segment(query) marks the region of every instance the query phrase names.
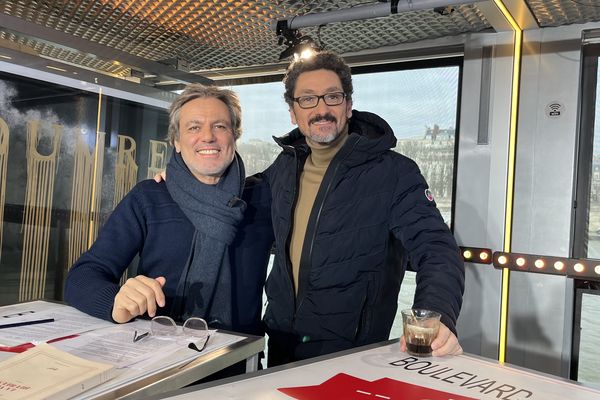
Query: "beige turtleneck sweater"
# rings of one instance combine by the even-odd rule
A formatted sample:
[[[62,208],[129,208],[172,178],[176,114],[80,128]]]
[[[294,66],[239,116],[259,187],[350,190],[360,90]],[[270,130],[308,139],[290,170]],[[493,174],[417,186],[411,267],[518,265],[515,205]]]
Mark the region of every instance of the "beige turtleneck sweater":
[[[294,214],[294,218],[289,251],[292,267],[295,291],[297,295],[298,289],[298,281],[302,250],[305,238],[308,222],[314,203],[316,196],[326,171],[331,161],[348,138],[347,127],[339,136],[336,140],[328,144],[315,143],[307,141],[311,151],[305,163],[300,179],[298,197]]]

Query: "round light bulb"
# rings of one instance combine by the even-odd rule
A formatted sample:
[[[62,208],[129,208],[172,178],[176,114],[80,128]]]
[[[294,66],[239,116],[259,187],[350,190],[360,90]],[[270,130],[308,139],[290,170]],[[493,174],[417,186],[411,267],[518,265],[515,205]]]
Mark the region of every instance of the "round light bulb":
[[[554,264],[554,268],[559,271],[563,270],[564,268],[564,263],[561,261],[556,261]]]

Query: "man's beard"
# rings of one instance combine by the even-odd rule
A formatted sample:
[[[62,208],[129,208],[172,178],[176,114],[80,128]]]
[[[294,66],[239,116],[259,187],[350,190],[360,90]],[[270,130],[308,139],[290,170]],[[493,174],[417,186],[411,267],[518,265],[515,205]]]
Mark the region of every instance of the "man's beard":
[[[329,144],[336,140],[339,136],[342,130],[338,130],[337,119],[333,115],[328,113],[324,115],[317,115],[309,121],[309,131],[307,137],[312,141],[316,143],[323,144]],[[328,121],[334,123],[334,129],[329,133],[325,135],[318,133],[312,133],[311,128],[315,122],[319,122],[320,121]],[[319,129],[317,125],[317,132]]]

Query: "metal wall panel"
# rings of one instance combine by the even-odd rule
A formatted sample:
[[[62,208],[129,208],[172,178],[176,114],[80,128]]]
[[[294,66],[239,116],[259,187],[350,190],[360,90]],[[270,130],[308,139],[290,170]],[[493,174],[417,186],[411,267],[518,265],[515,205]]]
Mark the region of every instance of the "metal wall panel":
[[[457,168],[457,181],[455,215],[455,235],[460,245],[500,249],[503,243],[504,211],[510,106],[510,86],[512,59],[512,33],[471,35],[465,46],[464,74],[461,103],[460,138]],[[466,264],[466,289],[463,308],[459,319],[458,330],[461,343],[466,352],[493,358],[497,358],[501,280],[501,273],[486,265],[476,264]],[[486,102],[489,114],[488,144],[478,145],[479,110],[486,108],[480,106]],[[482,48],[491,46],[493,56],[489,73],[490,82],[482,83]],[[480,98],[481,84],[490,84],[490,98]]]
[[[569,257],[574,164],[580,72],[581,32],[584,28],[598,27],[598,23],[526,31],[524,37],[525,49],[522,67],[521,96],[518,131],[513,239],[512,251]],[[511,274],[510,290],[507,362],[566,377],[569,370],[573,296],[572,281],[568,278],[515,272]],[[558,119],[546,116],[546,106],[554,101],[564,105],[564,112]]]

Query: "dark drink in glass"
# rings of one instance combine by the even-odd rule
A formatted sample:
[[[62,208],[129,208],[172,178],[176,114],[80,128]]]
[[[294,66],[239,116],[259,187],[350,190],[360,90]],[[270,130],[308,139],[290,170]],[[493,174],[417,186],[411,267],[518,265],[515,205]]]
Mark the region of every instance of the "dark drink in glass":
[[[432,351],[431,344],[438,334],[441,314],[433,311],[418,309],[402,310],[404,334],[407,347],[407,353],[415,356],[422,357],[430,356]]]

